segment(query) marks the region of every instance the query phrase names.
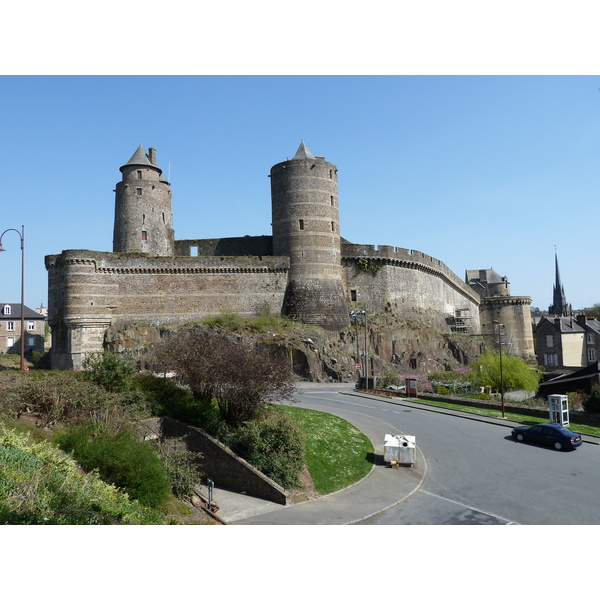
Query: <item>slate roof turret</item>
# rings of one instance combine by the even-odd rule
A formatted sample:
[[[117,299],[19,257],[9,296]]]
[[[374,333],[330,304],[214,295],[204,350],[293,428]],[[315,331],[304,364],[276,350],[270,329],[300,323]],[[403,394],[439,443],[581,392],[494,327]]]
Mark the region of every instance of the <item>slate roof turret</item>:
[[[308,149],[304,141],[303,139],[293,159],[313,159],[315,158],[312,154]]]
[[[138,148],[126,164],[121,167],[120,169],[122,172],[124,168],[130,166],[148,166],[152,167],[157,170],[162,174],[162,170],[150,161],[149,157],[142,145],[141,142]]]

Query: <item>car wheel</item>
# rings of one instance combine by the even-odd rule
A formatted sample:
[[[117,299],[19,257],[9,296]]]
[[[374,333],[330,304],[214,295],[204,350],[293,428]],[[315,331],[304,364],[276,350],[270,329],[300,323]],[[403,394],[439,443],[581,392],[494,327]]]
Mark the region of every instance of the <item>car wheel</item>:
[[[519,442],[523,442],[524,440],[524,436],[520,433],[518,434],[517,434],[516,438]]]
[[[557,441],[554,444],[554,448],[557,450],[562,450],[563,447],[561,442]]]

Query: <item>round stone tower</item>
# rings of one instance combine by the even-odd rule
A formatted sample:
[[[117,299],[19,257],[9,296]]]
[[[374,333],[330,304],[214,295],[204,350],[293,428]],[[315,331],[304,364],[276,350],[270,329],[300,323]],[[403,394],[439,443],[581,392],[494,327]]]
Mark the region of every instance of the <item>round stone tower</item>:
[[[329,330],[338,330],[347,326],[349,321],[342,276],[338,197],[338,179],[336,166],[320,157],[314,157],[302,141],[294,158],[274,165],[270,170],[272,202],[273,253],[277,256],[288,256],[290,260],[290,270],[282,313],[302,322],[319,325]]]
[[[156,149],[150,148],[148,155],[141,144],[127,163],[121,167],[122,181],[117,183],[116,190],[115,214],[113,244],[113,252],[135,252],[146,253],[153,256],[172,256],[174,252],[174,234],[172,224],[172,205],[170,184],[162,177],[162,170],[156,166]]]

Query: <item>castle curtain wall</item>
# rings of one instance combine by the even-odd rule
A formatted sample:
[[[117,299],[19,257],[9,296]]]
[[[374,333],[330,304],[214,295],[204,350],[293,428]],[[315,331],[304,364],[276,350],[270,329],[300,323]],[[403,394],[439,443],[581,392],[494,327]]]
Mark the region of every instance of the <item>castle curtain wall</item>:
[[[342,248],[345,282],[350,301],[356,302],[376,311],[389,311],[402,315],[430,312],[445,317],[452,317],[456,309],[469,310],[473,331],[479,331],[479,297],[442,262],[421,252],[388,246],[361,245],[345,243]]]
[[[59,369],[79,368],[87,353],[103,351],[104,333],[114,323],[133,323],[174,326],[198,321],[226,309],[245,316],[257,316],[266,310],[280,314],[287,281],[288,259],[279,257],[155,257],[76,250],[68,250],[61,254],[46,257],[46,264],[49,274],[49,323],[57,338],[56,351],[53,355],[52,366]]]

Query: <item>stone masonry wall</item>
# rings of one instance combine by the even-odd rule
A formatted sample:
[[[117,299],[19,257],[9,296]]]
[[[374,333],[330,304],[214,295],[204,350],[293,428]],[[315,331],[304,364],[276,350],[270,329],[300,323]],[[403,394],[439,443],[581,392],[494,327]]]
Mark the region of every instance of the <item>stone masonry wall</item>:
[[[389,246],[376,246],[342,243],[342,251],[345,281],[350,298],[352,298],[352,289],[356,291],[356,301],[374,310],[395,312],[399,314],[429,311],[452,316],[455,309],[469,309],[473,329],[479,330],[479,297],[442,262],[421,252]],[[361,269],[359,263],[360,259],[367,259],[370,265],[378,269],[376,273]]]
[[[276,314],[280,312],[287,283],[288,259],[284,257],[209,257],[150,257],[143,255],[94,252],[83,250],[66,250],[62,254],[45,257],[49,276],[49,323],[59,342],[54,352],[53,368],[77,368],[81,365],[69,364],[69,359],[58,359],[59,355],[70,355],[76,352],[82,361],[87,353],[102,350],[100,331],[105,331],[111,324],[132,322],[174,326],[199,321],[224,309],[246,316],[257,316],[267,309]]]
[[[199,429],[167,417],[145,420],[138,424],[138,429],[143,437],[147,439],[157,438],[162,440],[182,438],[187,450],[194,453],[199,453],[203,456],[199,461],[202,471],[215,482],[216,487],[247,494],[254,497],[285,505],[289,503],[290,495],[284,489],[218,441]]]

